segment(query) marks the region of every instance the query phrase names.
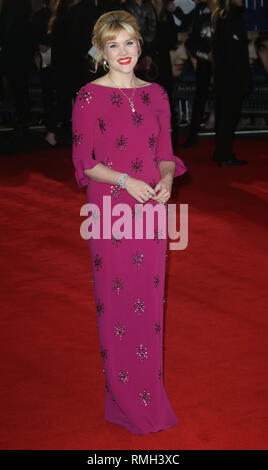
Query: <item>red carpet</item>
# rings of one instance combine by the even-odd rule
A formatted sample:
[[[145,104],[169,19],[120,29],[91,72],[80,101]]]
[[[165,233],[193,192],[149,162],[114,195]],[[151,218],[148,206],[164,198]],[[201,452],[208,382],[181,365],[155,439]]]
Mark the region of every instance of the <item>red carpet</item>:
[[[80,237],[80,206],[87,201],[83,190],[78,190],[74,177],[70,149],[1,158],[1,191],[2,213],[1,247],[2,277],[1,432],[0,449],[267,449],[268,423],[267,233],[268,165],[266,142],[245,140],[236,141],[235,150],[238,157],[247,157],[250,163],[243,167],[218,168],[211,160],[213,140],[203,138],[198,148],[186,151],[176,150],[188,166],[188,175],[181,178],[176,197],[179,203],[189,204],[189,244],[185,251],[169,251],[166,312],[164,380],[168,395],[180,424],[170,430],[145,436],[133,435],[122,428],[104,421],[104,378],[99,347],[87,242]]]

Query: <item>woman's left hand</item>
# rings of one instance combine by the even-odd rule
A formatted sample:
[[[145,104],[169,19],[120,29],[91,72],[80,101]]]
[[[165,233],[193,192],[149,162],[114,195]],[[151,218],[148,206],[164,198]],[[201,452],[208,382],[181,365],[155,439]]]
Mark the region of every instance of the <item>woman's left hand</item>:
[[[167,178],[163,178],[162,177],[154,188],[155,192],[161,191],[156,195],[151,198],[157,202],[162,203],[166,203],[170,197],[171,196],[172,182],[171,178]]]

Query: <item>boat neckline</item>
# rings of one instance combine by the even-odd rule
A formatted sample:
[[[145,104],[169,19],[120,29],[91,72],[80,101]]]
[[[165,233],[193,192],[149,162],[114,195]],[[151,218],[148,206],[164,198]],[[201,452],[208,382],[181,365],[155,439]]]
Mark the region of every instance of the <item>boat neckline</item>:
[[[97,86],[104,88],[116,89],[131,90],[135,88],[136,89],[145,88],[150,86],[154,84],[152,83],[151,83],[148,85],[146,85],[138,87],[127,88],[111,87],[97,84],[92,82],[88,82],[89,84]]]

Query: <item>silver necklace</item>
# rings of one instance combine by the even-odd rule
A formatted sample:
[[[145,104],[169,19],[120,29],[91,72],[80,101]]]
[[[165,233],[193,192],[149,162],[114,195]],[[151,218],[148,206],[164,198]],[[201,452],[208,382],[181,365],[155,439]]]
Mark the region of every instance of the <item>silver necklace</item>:
[[[135,112],[135,109],[133,99],[135,93],[135,89],[136,89],[135,87],[131,98],[126,95],[121,88],[117,86],[118,89],[123,93],[125,97],[129,100],[132,112]],[[115,85],[116,85],[116,84],[111,77],[110,78]]]

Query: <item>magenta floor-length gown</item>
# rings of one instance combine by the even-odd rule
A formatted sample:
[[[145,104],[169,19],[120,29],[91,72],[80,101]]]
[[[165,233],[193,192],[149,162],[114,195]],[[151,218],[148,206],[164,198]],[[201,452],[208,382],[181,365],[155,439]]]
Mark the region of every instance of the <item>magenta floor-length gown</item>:
[[[100,238],[88,238],[100,345],[100,350],[105,378],[105,420],[124,427],[133,434],[147,434],[167,429],[179,423],[166,394],[163,378],[163,311],[167,246],[167,232],[159,231],[156,216],[153,223],[154,237],[145,239],[145,227],[143,233],[144,239],[135,239],[134,224],[140,212],[135,212],[135,205],[140,203],[119,186],[95,181],[85,175],[84,170],[93,168],[98,163],[146,182],[154,188],[160,177],[159,164],[160,160],[176,162],[175,177],[182,174],[187,170],[181,159],[173,154],[170,132],[170,107],[167,93],[164,88],[155,82],[136,89],[134,97],[135,113],[131,109],[129,101],[118,88],[107,87],[89,82],[79,90],[74,105],[72,117],[73,137],[73,159],[76,180],[80,188],[87,186],[87,202],[95,204],[88,213],[95,222],[99,220],[101,229]],[[110,239],[102,239],[103,207],[103,195],[111,201],[111,211],[118,202],[128,205],[133,223],[133,238],[120,238],[118,233],[112,234]],[[125,94],[131,98],[134,89],[123,88]],[[139,207],[149,204],[160,206],[156,201],[150,200]],[[164,209],[167,216],[167,205],[161,205]],[[120,217],[111,216],[112,222]]]

